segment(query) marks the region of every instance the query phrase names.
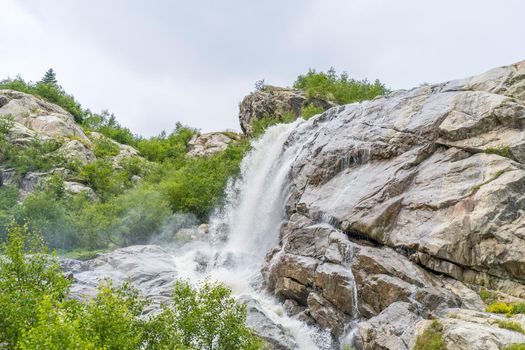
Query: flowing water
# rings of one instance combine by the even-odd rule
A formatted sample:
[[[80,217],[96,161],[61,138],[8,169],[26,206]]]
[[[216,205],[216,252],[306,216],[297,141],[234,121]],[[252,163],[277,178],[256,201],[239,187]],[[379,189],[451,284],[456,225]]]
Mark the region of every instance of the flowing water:
[[[287,317],[280,302],[265,291],[262,285],[261,269],[266,253],[278,244],[279,228],[285,217],[284,205],[288,191],[290,166],[301,148],[300,144],[285,145],[291,131],[300,127],[302,120],[289,124],[282,124],[271,127],[261,138],[252,144],[253,149],[244,159],[241,165],[241,173],[239,178],[228,185],[226,205],[214,215],[210,223],[210,233],[207,241],[196,241],[182,247],[174,258],[178,276],[198,282],[206,278],[216,281],[220,281],[231,287],[237,297],[247,297],[255,302],[270,320],[284,329],[293,337],[299,349],[326,349],[331,348],[329,335],[307,326],[300,321]]]

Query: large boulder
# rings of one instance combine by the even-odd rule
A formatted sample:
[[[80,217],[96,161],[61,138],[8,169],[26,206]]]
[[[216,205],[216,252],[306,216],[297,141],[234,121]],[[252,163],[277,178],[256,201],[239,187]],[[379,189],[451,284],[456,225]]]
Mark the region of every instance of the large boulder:
[[[224,151],[232,141],[240,140],[241,136],[239,134],[232,132],[210,132],[212,133],[197,134],[192,137],[188,143],[188,150],[187,155],[190,157],[208,157]]]
[[[68,138],[74,138],[80,140],[84,143],[90,145],[91,142],[84,132],[82,128],[76,124],[72,115],[57,105],[45,101],[32,95],[16,91],[2,89],[0,92],[0,100],[3,101],[0,105],[0,118],[10,116],[14,119],[13,142],[24,143],[30,136],[37,136],[41,138],[55,138],[59,137]]]
[[[242,131],[250,138],[253,132],[252,125],[255,120],[270,116],[279,119],[283,118],[286,115],[296,118],[300,117],[301,109],[310,104],[325,110],[334,106],[334,103],[326,100],[315,98],[308,98],[304,91],[294,89],[266,86],[259,90],[255,91],[244,98],[240,105],[239,120]]]
[[[284,154],[293,154],[290,177],[291,185],[286,205],[287,223],[282,227],[279,247],[269,252],[263,272],[268,288],[284,299],[291,299],[305,310],[320,326],[331,329],[334,335],[340,335],[340,324],[326,322],[332,314],[332,321],[340,319],[339,312],[354,320],[376,320],[360,328],[361,349],[406,348],[415,333],[415,324],[452,307],[482,311],[483,304],[475,291],[482,286],[518,297],[525,297],[525,95],[525,61],[470,78],[400,91],[366,102],[333,108],[297,126],[285,144]],[[400,336],[399,317],[406,309],[413,313],[406,321],[412,331]],[[399,337],[408,337],[399,346]],[[492,333],[492,339],[504,333]]]

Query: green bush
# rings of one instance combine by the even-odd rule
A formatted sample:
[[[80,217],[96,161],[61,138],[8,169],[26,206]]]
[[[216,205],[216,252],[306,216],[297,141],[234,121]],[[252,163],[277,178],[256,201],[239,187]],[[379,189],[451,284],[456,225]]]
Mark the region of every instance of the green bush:
[[[351,79],[346,72],[338,75],[332,67],[330,70],[325,73],[310,69],[308,73],[304,75],[300,75],[294,83],[294,88],[304,90],[309,98],[319,98],[336,102],[339,104],[345,104],[373,99],[375,97],[390,92],[378,79],[373,84],[366,80],[362,81]]]
[[[6,343],[9,347],[14,348],[22,334],[37,325],[39,319],[38,308],[34,307],[46,298],[50,303],[59,303],[67,294],[70,283],[63,275],[56,260],[47,255],[48,251],[41,237],[30,232],[26,226],[20,226],[12,225],[8,231],[7,241],[2,246],[0,250],[3,257],[0,261],[0,343]]]
[[[106,158],[118,155],[120,151],[120,149],[119,145],[107,138],[102,137],[94,142],[94,153],[97,158]]]
[[[490,154],[496,154],[505,157],[509,158],[512,156],[511,147],[508,145],[504,144],[500,144],[492,147],[487,147],[485,151],[485,153]]]
[[[442,338],[443,325],[437,320],[433,320],[430,326],[424,331],[422,335],[418,336],[415,343],[414,350],[445,350],[447,349]]]
[[[487,306],[486,311],[487,312],[505,314],[509,315],[516,314],[525,314],[525,303],[507,303],[499,301],[496,301]]]
[[[321,113],[325,110],[321,107],[317,107],[313,104],[308,104],[307,106],[302,108],[301,111],[301,116],[306,120],[310,119],[313,116]]]
[[[116,119],[115,115],[105,110],[98,114],[87,110],[85,114],[82,125],[88,132],[93,131],[99,132],[105,136],[122,144],[128,144],[126,145],[136,146],[138,140],[138,136],[134,135],[129,129],[122,126],[120,124]]]
[[[149,344],[155,344],[146,349],[212,349],[220,350],[241,349],[262,349],[263,343],[245,326],[246,314],[246,307],[237,303],[231,295],[231,290],[220,284],[205,283],[198,289],[193,288],[189,282],[176,281],[172,297],[173,306],[164,306],[162,312],[151,320],[148,328],[149,332]]]
[[[137,143],[137,148],[142,155],[147,159],[154,162],[159,162],[168,161],[180,164],[185,157],[188,143],[192,137],[196,134],[196,130],[177,123],[176,128],[168,135],[164,132],[157,136],[146,139],[140,139]]]

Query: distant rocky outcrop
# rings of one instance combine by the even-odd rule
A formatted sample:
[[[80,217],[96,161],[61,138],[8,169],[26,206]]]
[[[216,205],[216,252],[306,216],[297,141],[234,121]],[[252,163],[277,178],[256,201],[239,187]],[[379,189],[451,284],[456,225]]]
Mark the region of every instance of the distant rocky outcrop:
[[[243,99],[240,105],[239,120],[242,131],[250,138],[253,132],[252,125],[255,120],[270,116],[280,119],[286,114],[290,114],[296,118],[300,117],[301,109],[310,104],[325,110],[336,105],[332,102],[316,98],[308,98],[305,92],[301,90],[268,86],[264,86],[263,88],[250,94]]]
[[[96,142],[103,140],[111,143],[117,146],[118,153],[110,158],[116,169],[120,166],[120,161],[127,157],[139,157],[139,152],[131,146],[120,144],[99,133],[92,132],[87,135],[81,126],[76,123],[72,115],[59,106],[29,94],[12,90],[0,89],[0,118],[12,118],[12,123],[7,136],[10,143],[21,148],[28,147],[36,140],[43,141],[55,140],[62,146],[54,152],[68,159],[77,161],[84,165],[93,162],[97,159],[94,152]],[[31,172],[17,175],[15,169],[4,168],[0,162],[0,186],[11,185],[19,187],[22,197],[36,190],[41,180],[45,179],[54,174],[61,174],[66,180],[66,190],[75,193],[86,191],[92,194],[94,192],[88,187],[79,183],[70,171],[60,167],[42,172]]]
[[[525,343],[525,337],[518,333],[500,329],[489,320],[496,316],[483,312],[485,306],[477,294],[482,286],[518,298],[525,297],[525,61],[510,66],[497,68],[475,77],[401,91],[367,102],[333,108],[301,125],[289,136],[287,147],[301,145],[291,170],[291,194],[287,203],[288,222],[281,228],[281,245],[268,254],[264,275],[270,290],[294,307],[291,312],[341,336],[351,320],[360,320],[355,329],[355,339],[359,349],[412,349],[420,322],[431,317],[443,318],[446,343],[450,349],[496,349],[513,342]],[[446,318],[449,308],[456,308],[459,319]]]
[[[237,141],[241,139],[241,135],[234,132],[211,132],[209,133],[197,134],[192,137],[188,144],[188,150],[187,155],[190,157],[198,157],[203,156],[208,157],[224,151],[232,141]]]

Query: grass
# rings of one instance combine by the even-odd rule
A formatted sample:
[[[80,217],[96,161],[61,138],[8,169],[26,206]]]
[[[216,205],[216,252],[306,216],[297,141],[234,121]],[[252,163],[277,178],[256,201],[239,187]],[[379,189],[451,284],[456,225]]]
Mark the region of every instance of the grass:
[[[525,330],[522,327],[520,323],[516,322],[509,321],[503,320],[497,320],[496,322],[500,328],[502,328],[510,330],[521,333],[521,334],[525,334]]]
[[[448,350],[442,338],[443,326],[438,320],[433,320],[430,326],[417,338],[415,343],[414,350]]]
[[[502,350],[525,350],[525,344],[521,343],[513,343],[515,344],[510,344],[504,347]]]
[[[494,154],[502,156],[508,158],[510,158],[512,154],[511,152],[511,148],[509,145],[499,144],[501,145],[491,146],[493,147],[488,147],[485,149],[485,153],[490,154]]]
[[[93,259],[94,258],[99,254],[104,253],[106,253],[110,251],[110,249],[87,250],[85,250],[87,249],[75,249],[77,250],[69,251],[58,251],[58,255],[62,257],[71,259],[84,261]]]

